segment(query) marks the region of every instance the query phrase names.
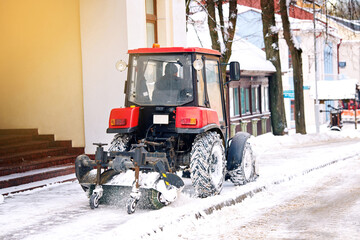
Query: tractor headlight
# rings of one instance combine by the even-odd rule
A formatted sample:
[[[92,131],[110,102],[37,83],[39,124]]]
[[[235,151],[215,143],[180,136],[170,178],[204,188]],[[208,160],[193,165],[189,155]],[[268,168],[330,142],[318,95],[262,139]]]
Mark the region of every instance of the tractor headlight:
[[[123,60],[119,60],[116,64],[116,66],[115,64],[117,70],[121,72],[125,71],[127,67],[126,61],[125,63]]]
[[[193,67],[197,70],[201,70],[203,67],[204,66],[202,60],[198,59],[193,62]]]

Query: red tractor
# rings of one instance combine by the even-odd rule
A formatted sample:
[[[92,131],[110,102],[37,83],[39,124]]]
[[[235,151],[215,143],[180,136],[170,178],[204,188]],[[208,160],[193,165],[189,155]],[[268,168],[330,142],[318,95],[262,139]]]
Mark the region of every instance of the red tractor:
[[[230,138],[227,119],[220,58],[221,54],[217,51],[201,48],[177,48],[145,48],[129,50],[129,65],[122,61],[117,64],[118,69],[124,70],[128,67],[128,78],[125,85],[125,107],[113,109],[110,114],[108,134],[116,134],[107,151],[103,149],[104,144],[98,143],[94,161],[85,155],[78,156],[75,163],[77,177],[82,187],[89,195],[91,209],[97,208],[99,204],[111,201],[121,202],[125,198],[128,213],[134,213],[136,205],[142,203],[152,208],[158,209],[174,201],[184,185],[183,179],[178,175],[181,171],[190,177],[195,195],[203,198],[221,193],[224,180],[229,179],[236,185],[241,185],[254,180],[257,176],[255,169],[255,159],[248,139],[251,135],[241,132]],[[240,66],[238,62],[230,62],[230,81],[240,79]]]

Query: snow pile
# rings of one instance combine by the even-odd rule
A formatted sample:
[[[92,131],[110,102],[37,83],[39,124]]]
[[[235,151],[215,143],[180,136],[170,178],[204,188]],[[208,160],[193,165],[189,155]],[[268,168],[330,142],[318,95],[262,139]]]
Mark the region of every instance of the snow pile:
[[[358,81],[355,79],[345,79],[343,80],[338,80],[326,81],[328,80],[317,81],[317,89],[318,99],[322,99],[327,100],[327,99],[334,100],[351,99],[354,99],[356,95],[356,85]],[[316,93],[315,82],[314,82],[311,87],[311,94],[315,99]]]
[[[353,173],[352,168],[359,166],[352,161],[352,163],[345,162],[311,173],[307,176],[300,177],[290,182],[286,182],[280,185],[274,185],[251,198],[247,198],[240,204],[228,207],[209,215],[205,215],[198,219],[183,219],[175,225],[171,224],[165,226],[162,231],[158,231],[154,236],[143,239],[302,239],[304,231],[294,231],[294,225],[289,229],[289,225],[297,221],[304,222],[304,217],[294,214],[294,210],[304,207],[317,209],[320,199],[315,202],[299,202],[295,199],[308,199],[310,189],[314,186],[322,186],[329,184],[327,176],[332,173],[339,172],[346,177],[348,171]],[[353,218],[338,227],[340,236],[354,228],[355,234],[350,236],[349,239],[353,239],[357,236],[356,231],[357,226]],[[341,178],[343,181],[338,181],[335,187],[348,186],[342,182],[348,182],[353,183],[355,187],[357,182]],[[320,226],[326,228],[321,231],[328,233],[324,236],[328,236],[329,232],[334,232],[328,227],[333,225],[324,224]],[[273,216],[280,218],[283,224],[278,224],[279,222],[273,222]],[[318,228],[319,226],[310,221],[314,228]],[[331,237],[324,237],[323,239],[331,239]],[[263,227],[270,226],[271,230]],[[307,215],[306,220],[312,218]],[[314,234],[321,234],[318,230]],[[333,202],[331,196],[329,201]],[[285,206],[284,202],[290,204]]]
[[[134,181],[135,177],[135,171],[129,170],[125,171],[127,172],[121,173],[113,177],[110,181],[105,184],[107,185],[128,186],[133,186]],[[146,173],[140,172],[139,175],[139,184],[144,188],[153,188],[155,185],[157,180],[160,178],[160,174],[156,172],[152,172]]]
[[[0,203],[1,205],[4,201],[4,199],[3,195],[0,194]]]
[[[255,138],[249,138],[255,153],[259,154],[263,153],[267,151],[280,149],[284,147],[295,146],[303,146],[310,145],[316,143],[332,142],[337,141],[341,141],[355,139],[360,139],[360,132],[352,129],[345,129],[339,132],[337,131],[331,131],[325,128],[320,134],[312,133],[304,135],[295,133],[287,135],[281,136],[275,136],[271,133],[264,134],[259,136]],[[326,126],[322,126],[323,128]]]

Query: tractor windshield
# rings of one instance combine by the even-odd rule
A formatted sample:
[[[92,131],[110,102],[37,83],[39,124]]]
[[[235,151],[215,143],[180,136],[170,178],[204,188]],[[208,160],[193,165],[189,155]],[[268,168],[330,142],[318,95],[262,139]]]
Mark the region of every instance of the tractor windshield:
[[[128,100],[133,103],[140,105],[159,106],[159,105],[168,106],[178,106],[193,101],[192,67],[191,58],[191,54],[161,54],[151,55],[148,54],[144,55],[131,55],[129,66],[130,67]]]

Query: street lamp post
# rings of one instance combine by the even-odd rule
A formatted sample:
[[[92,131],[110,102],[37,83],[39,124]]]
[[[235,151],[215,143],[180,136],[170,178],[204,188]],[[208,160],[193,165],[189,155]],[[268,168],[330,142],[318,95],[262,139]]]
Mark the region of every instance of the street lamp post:
[[[360,99],[360,84],[356,84],[356,88],[355,97],[354,105],[355,115],[354,113],[355,121],[355,129],[357,129],[357,104]]]
[[[315,103],[315,115],[316,129],[316,133],[318,133],[320,132],[319,119],[319,106],[318,91],[317,80],[318,82],[317,56],[317,49],[316,34],[316,30],[315,7],[315,0],[313,0],[313,16],[314,34],[314,52],[315,70],[315,94],[316,98]]]

